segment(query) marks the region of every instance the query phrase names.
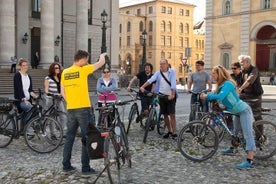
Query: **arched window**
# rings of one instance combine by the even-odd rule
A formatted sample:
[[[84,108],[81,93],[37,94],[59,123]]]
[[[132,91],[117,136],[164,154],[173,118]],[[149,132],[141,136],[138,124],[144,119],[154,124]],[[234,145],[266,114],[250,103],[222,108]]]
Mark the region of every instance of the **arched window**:
[[[222,14],[225,15],[229,15],[231,12],[231,6],[232,2],[231,1],[233,0],[224,0],[223,3],[222,12],[223,10]]]
[[[183,23],[180,23],[179,28],[179,32],[182,33],[183,33]]]
[[[172,32],[172,23],[169,21],[167,25],[167,28],[168,32]]]
[[[149,21],[149,32],[152,32],[153,30],[153,22],[151,21]]]
[[[186,23],[184,28],[185,34],[189,34],[189,25],[190,24]]]
[[[161,28],[160,26],[161,32],[165,32],[165,28],[166,24],[165,26],[165,21],[162,21],[161,24]]]
[[[230,60],[229,53],[223,53],[222,64],[226,69],[229,69],[230,67]]]
[[[263,9],[267,9],[271,8],[271,1],[269,0],[263,0]]]
[[[143,32],[144,28],[143,27],[143,23],[144,22],[140,21],[139,26],[139,31],[142,32]]]
[[[197,39],[196,42],[196,48],[199,48],[199,44]]]
[[[131,23],[129,21],[127,24],[127,32],[130,32],[131,30]]]

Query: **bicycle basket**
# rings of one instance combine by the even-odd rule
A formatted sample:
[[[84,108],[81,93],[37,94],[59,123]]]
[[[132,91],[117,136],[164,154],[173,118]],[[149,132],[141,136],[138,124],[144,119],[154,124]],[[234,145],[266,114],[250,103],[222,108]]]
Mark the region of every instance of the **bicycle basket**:
[[[225,110],[225,106],[223,104],[216,100],[212,101],[211,100],[210,106],[213,111],[221,112],[221,111]]]
[[[0,98],[0,112],[3,112],[1,113],[6,112],[10,112],[13,108],[13,103],[7,98]]]

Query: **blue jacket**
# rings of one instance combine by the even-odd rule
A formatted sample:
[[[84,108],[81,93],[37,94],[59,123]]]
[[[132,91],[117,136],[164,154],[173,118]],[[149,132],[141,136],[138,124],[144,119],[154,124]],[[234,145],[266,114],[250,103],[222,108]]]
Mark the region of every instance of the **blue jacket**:
[[[226,109],[227,110],[233,113],[239,113],[241,112],[247,108],[247,104],[239,98],[236,92],[235,86],[232,82],[228,81],[225,81],[217,94],[213,93],[211,93],[207,94],[207,100],[217,100],[221,101],[222,104],[225,105]]]

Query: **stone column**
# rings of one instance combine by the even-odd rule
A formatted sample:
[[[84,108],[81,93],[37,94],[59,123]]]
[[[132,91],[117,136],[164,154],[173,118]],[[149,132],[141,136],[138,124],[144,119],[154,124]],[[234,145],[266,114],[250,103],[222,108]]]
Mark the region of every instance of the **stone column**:
[[[54,1],[45,0],[41,0],[41,38],[40,60],[39,67],[41,68],[48,68],[51,63],[54,62],[54,43],[55,39],[54,30]]]
[[[1,0],[0,3],[0,62],[1,68],[3,65],[7,67],[11,65],[10,61],[10,57],[15,55],[15,1],[5,0]]]
[[[77,0],[77,16],[76,39],[76,50],[80,50],[79,49],[87,51],[88,47],[88,1],[82,0]]]

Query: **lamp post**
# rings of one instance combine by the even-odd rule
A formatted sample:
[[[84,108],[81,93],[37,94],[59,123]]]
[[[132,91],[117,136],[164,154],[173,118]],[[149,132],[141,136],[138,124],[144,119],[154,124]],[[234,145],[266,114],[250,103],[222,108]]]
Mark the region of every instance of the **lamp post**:
[[[107,51],[106,42],[106,27],[105,23],[107,22],[107,17],[108,15],[104,9],[103,12],[101,14],[101,20],[103,24],[102,29],[102,40],[101,53],[103,53]],[[106,62],[105,67],[111,68],[111,65],[108,57],[106,55]]]
[[[143,66],[145,65],[146,61],[146,41],[147,33],[145,29],[142,34],[143,44],[143,52],[142,61],[140,69],[140,71],[143,71]]]

